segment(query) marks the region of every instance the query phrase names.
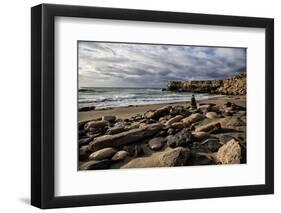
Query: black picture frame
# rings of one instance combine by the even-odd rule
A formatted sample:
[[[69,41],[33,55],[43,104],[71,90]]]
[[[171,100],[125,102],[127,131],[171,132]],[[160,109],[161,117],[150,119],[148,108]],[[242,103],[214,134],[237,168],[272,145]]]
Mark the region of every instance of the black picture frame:
[[[274,193],[274,20],[270,18],[245,17],[171,12],[141,10],[119,9],[95,7],[42,4],[31,8],[31,125],[31,204],[43,209],[50,208],[114,204],[146,202],[208,198],[270,194]],[[71,196],[66,196],[56,197],[54,194],[55,184],[54,180],[55,176],[54,166],[54,134],[55,110],[54,106],[55,102],[54,67],[54,21],[57,16],[69,17],[92,18],[154,22],[209,25],[247,27],[254,28],[264,28],[266,33],[265,63],[266,107],[265,114],[266,112],[265,161],[265,184],[259,185],[255,185],[207,188],[136,192]]]

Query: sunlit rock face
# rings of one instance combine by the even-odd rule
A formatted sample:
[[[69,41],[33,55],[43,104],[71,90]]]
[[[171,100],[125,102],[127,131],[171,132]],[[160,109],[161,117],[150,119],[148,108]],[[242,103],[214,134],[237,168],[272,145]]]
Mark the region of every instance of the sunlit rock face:
[[[184,91],[188,92],[209,93],[214,94],[235,95],[245,95],[246,93],[246,73],[241,73],[241,74],[234,76],[234,77],[222,80],[200,80],[178,81],[168,81],[167,84],[167,90],[174,91],[184,92]]]

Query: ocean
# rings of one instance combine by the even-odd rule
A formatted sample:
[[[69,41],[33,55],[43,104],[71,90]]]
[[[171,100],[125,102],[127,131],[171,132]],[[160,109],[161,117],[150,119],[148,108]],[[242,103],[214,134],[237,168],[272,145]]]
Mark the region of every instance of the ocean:
[[[164,91],[160,88],[102,88],[88,87],[86,88],[79,88],[78,99],[79,108],[91,106],[95,106],[97,110],[98,109],[107,108],[111,108],[123,106],[136,105],[144,105],[164,103],[172,103],[177,102],[190,101],[192,93],[188,92],[180,92]],[[198,100],[206,99],[210,96],[207,94],[195,94],[195,98]]]

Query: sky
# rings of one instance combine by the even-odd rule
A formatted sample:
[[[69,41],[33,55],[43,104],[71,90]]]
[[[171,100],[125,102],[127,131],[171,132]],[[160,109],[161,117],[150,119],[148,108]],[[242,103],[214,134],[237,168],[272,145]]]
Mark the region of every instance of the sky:
[[[226,48],[210,47],[188,46],[140,44],[124,43],[111,43],[78,41],[78,59],[79,87],[130,87],[153,88],[164,88],[168,80],[201,80],[224,79],[235,75],[246,70],[246,48]]]

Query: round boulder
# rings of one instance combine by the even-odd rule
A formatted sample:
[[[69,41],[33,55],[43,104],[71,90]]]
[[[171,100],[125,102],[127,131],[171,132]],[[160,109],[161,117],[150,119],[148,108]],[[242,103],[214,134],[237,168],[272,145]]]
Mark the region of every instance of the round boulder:
[[[119,151],[113,155],[112,160],[115,161],[119,161],[123,160],[128,156],[128,152],[124,150],[121,150]]]
[[[161,137],[157,137],[152,139],[148,142],[148,144],[150,149],[153,150],[158,150],[162,148],[163,146],[163,144],[165,139]]]
[[[117,151],[113,148],[109,147],[107,148],[101,149],[97,151],[92,153],[89,157],[89,160],[97,160],[110,159]]]

